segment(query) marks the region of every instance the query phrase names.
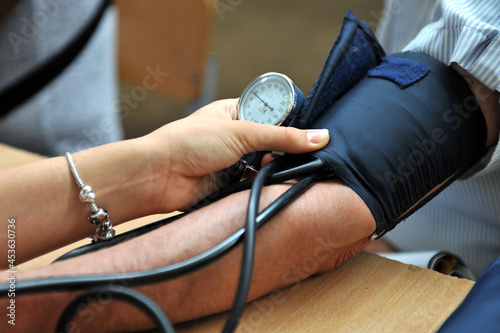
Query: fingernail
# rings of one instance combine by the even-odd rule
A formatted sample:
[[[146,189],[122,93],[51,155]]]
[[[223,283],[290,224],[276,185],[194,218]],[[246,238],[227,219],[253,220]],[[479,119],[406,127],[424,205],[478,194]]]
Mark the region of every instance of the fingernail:
[[[328,129],[323,129],[319,130],[313,130],[307,131],[307,137],[310,142],[314,144],[319,144],[326,140],[328,138],[329,134],[329,133]]]
[[[281,157],[286,153],[278,151],[277,151],[273,151],[271,152],[274,159],[275,158]]]

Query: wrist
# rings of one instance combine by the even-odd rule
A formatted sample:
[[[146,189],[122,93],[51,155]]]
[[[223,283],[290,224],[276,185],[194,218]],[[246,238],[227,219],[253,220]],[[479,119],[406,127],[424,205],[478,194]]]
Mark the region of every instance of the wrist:
[[[155,213],[167,213],[178,210],[183,210],[196,202],[192,202],[198,195],[197,191],[204,181],[210,182],[203,175],[191,176],[186,175],[185,172],[194,158],[193,153],[199,148],[190,146],[183,137],[185,130],[182,126],[177,126],[170,124],[165,126],[161,129],[151,133],[139,139],[141,147],[144,147],[147,162],[151,181],[151,188],[150,203]],[[171,138],[177,138],[172,141]]]
[[[85,183],[91,186],[96,196],[95,203],[108,211],[112,222],[116,224],[154,213],[153,209],[150,204],[153,195],[154,181],[148,159],[148,152],[139,139],[134,139],[101,146],[73,154],[73,158],[80,176]],[[75,199],[79,197],[76,192]]]
[[[186,190],[189,186],[183,182],[185,178],[179,172],[182,168],[181,164],[175,158],[180,156],[175,152],[177,146],[170,139],[168,131],[162,130],[162,132],[157,130],[143,137],[137,139],[145,164],[143,168],[147,171],[149,184],[147,196],[150,214],[167,213],[181,209],[182,204],[180,203],[186,195]],[[166,136],[164,132],[168,132]]]

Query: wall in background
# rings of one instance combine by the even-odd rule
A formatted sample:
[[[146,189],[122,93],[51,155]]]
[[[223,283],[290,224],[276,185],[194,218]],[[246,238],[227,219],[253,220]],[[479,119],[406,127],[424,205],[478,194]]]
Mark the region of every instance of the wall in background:
[[[361,19],[366,22],[375,30],[382,13],[382,0],[369,1],[365,0],[243,0],[219,0],[219,8],[215,11],[216,28],[214,38],[214,51],[220,59],[221,68],[218,94],[218,98],[237,97],[249,81],[260,74],[271,71],[281,72],[289,76],[306,95],[320,72],[330,49],[338,35],[345,13],[350,9]]]
[[[289,76],[306,96],[320,72],[330,49],[337,37],[345,14],[349,9],[375,29],[378,21],[383,14],[382,7],[383,0],[219,0],[214,9],[214,31],[211,50],[218,58],[220,68],[216,95],[217,99],[234,97],[238,97],[246,85],[255,77],[263,73],[271,71],[281,72]],[[186,113],[186,105],[149,91],[148,96],[133,109],[123,120],[127,137],[135,137],[146,134],[168,122],[184,117]],[[122,83],[121,93],[126,95],[133,87]]]

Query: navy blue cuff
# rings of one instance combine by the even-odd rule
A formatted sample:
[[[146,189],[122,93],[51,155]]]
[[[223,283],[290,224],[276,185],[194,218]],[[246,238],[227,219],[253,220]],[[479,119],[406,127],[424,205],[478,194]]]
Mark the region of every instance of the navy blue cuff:
[[[429,57],[416,53],[401,53],[387,58],[382,64],[363,79],[342,96],[312,124],[312,128],[328,128],[330,132],[330,142],[325,148],[312,154],[326,163],[331,171],[361,196],[370,209],[376,221],[377,227],[374,237],[378,238],[427,202],[481,158],[485,154],[486,124],[478,104],[462,77],[452,69]],[[397,77],[398,65],[403,67],[399,72],[405,73],[405,78]]]

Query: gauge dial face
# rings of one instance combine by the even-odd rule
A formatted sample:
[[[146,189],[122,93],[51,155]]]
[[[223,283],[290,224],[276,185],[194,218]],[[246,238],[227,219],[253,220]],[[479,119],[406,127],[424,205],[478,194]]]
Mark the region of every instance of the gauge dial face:
[[[295,93],[292,81],[284,75],[277,73],[267,73],[257,78],[249,84],[241,96],[239,102],[238,116],[240,120],[248,120],[254,122],[263,124],[278,125],[284,121],[293,109],[295,104]]]

